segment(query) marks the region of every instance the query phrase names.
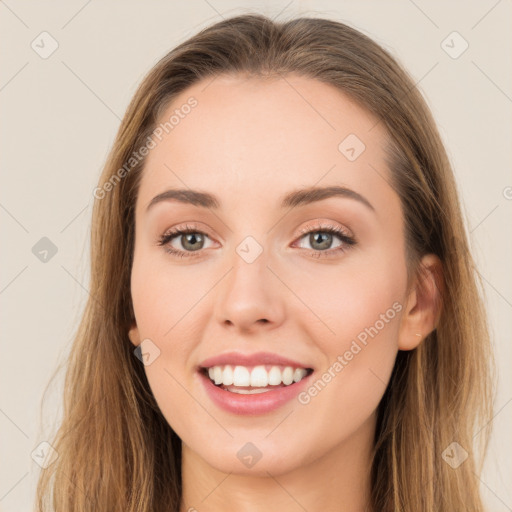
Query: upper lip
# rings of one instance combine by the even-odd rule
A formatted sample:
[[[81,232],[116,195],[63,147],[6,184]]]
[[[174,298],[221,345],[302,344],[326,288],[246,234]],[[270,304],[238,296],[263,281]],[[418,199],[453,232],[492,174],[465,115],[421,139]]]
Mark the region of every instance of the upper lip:
[[[237,352],[228,352],[207,359],[201,362],[199,366],[201,368],[209,368],[215,366],[228,365],[226,364],[245,366],[270,365],[274,365],[289,366],[299,368],[303,368],[310,369],[308,365],[274,353],[268,352],[258,352],[250,354],[245,354]]]

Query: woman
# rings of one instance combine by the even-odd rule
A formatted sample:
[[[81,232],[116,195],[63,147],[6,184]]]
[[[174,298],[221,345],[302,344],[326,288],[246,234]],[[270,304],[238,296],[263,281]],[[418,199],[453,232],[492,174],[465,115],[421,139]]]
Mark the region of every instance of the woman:
[[[38,490],[38,510],[45,510],[51,488],[55,510],[187,511],[266,510],[414,511],[418,512],[483,510],[478,484],[487,431],[475,435],[491,418],[489,335],[450,164],[428,107],[405,70],[384,50],[357,30],[336,21],[302,18],[279,24],[259,14],[231,18],[209,27],[171,51],[148,73],[127,110],[97,189],[92,223],[90,297],[74,344],[67,375],[64,420],[52,444],[60,457],[41,474]]]

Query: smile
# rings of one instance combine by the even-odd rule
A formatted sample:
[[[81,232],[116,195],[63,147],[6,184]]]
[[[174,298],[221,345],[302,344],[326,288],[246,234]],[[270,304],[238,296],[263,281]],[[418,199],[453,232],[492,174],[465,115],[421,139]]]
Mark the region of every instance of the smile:
[[[304,387],[313,372],[312,368],[302,368],[289,366],[269,365],[245,366],[219,365],[207,368],[201,368],[198,372],[208,395],[213,402],[226,411],[237,414],[261,414],[275,410],[294,398]]]
[[[237,365],[217,365],[204,370],[210,379],[215,385],[220,386],[231,392],[246,394],[252,394],[256,393],[267,392],[278,387],[287,386],[300,381],[307,375],[311,373],[312,369],[300,368],[295,368],[290,366],[270,365],[245,366]]]

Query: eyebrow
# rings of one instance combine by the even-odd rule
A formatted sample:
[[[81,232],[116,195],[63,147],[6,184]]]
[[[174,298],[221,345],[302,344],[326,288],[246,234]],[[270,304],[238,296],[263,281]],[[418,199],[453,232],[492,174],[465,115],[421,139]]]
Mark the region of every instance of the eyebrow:
[[[356,200],[363,204],[372,211],[376,210],[365,197],[350,189],[342,186],[330,186],[328,187],[310,187],[293,191],[285,195],[281,200],[281,208],[292,208],[313,203],[333,197],[341,197]],[[190,189],[170,189],[159,194],[152,199],[148,205],[146,211],[148,211],[155,205],[161,202],[168,201],[175,201],[209,209],[218,210],[220,207],[220,202],[215,196],[209,193]]]

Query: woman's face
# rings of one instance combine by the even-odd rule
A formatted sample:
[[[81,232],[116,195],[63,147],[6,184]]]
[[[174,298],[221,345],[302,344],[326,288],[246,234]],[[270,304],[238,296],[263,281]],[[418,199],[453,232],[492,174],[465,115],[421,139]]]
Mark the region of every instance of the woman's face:
[[[311,79],[291,75],[278,80],[220,76],[195,84],[174,100],[160,120],[167,127],[158,129],[143,172],[136,207],[136,237],[131,287],[136,323],[129,336],[135,345],[142,344],[148,381],[164,416],[188,449],[203,461],[223,472],[279,474],[367,443],[373,436],[376,409],[389,379],[398,349],[402,319],[406,306],[406,269],[403,220],[399,198],[391,186],[384,156],[385,131],[382,125],[333,87]],[[230,383],[229,361],[238,385],[230,391],[214,384],[198,368],[218,366],[217,374]],[[152,202],[155,197],[173,188],[187,191],[180,196]],[[165,245],[157,244],[160,238],[175,229],[190,229],[191,233],[164,239]],[[204,206],[191,197],[192,190],[215,197]],[[304,194],[299,191],[339,186],[337,195],[320,192]],[[264,388],[265,379],[285,379],[285,385]],[[230,360],[205,361],[228,353],[236,357]],[[289,379],[304,374],[309,369],[304,379],[289,385]],[[239,393],[256,389],[259,393]]]

